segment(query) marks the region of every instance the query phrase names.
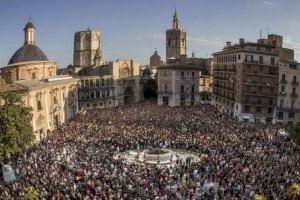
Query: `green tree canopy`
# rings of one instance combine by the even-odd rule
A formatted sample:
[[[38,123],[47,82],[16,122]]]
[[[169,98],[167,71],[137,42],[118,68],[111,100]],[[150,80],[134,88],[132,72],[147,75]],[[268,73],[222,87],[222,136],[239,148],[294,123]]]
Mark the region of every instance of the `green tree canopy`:
[[[296,144],[300,145],[300,122],[297,123],[293,126],[289,132],[289,134],[292,139]]]
[[[23,150],[28,146],[34,141],[34,137],[33,130],[31,123],[32,117],[31,109],[25,106],[22,101],[20,95],[12,92],[6,92],[1,94],[0,99],[4,99],[4,104],[0,106],[0,159],[6,158],[13,154],[17,153]]]

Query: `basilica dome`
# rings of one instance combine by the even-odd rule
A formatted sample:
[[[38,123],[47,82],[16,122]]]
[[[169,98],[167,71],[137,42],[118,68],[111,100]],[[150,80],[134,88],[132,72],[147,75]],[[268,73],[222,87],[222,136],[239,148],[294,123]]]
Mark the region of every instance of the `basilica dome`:
[[[33,44],[26,44],[21,47],[21,48],[17,50],[10,60],[8,64],[12,64],[16,63],[32,61],[48,61],[47,57],[46,56],[42,50],[37,46]]]

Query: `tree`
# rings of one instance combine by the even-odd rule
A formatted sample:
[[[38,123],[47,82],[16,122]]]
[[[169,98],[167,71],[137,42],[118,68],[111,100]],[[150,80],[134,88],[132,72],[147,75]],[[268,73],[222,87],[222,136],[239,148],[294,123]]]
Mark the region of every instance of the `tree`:
[[[12,92],[6,92],[1,94],[1,98],[4,100],[4,104],[0,106],[0,160],[10,157],[10,155],[20,152],[30,145],[34,140],[35,137],[33,133],[33,129],[31,123],[32,117],[31,108],[26,107],[22,101],[20,95]]]
[[[144,97],[147,99],[152,98],[150,97],[157,98],[157,83],[155,79],[148,79],[144,85]]]
[[[297,123],[293,126],[289,132],[289,135],[294,142],[299,145],[300,145],[300,122]]]

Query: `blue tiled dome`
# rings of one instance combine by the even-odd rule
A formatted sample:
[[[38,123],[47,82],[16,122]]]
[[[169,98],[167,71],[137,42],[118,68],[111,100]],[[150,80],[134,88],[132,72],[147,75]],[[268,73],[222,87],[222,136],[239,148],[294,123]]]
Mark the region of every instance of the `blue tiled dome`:
[[[48,59],[42,50],[37,46],[32,44],[28,44],[21,47],[21,48],[17,50],[10,60],[8,64],[12,64],[16,63],[32,61],[48,61]]]

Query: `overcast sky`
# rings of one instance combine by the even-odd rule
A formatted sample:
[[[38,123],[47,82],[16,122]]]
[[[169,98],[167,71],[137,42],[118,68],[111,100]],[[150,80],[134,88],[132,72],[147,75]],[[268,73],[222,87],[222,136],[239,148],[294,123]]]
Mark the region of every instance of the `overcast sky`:
[[[165,30],[171,27],[172,16],[176,5],[181,27],[187,31],[189,56],[194,52],[197,57],[205,57],[216,51],[220,51],[226,41],[237,42],[239,38],[244,38],[249,41],[256,40],[259,36],[260,28],[265,38],[268,32],[283,35],[285,47],[295,48],[296,59],[300,61],[300,0],[294,0],[0,0],[0,66],[5,66],[15,51],[23,45],[23,29],[30,15],[37,29],[37,44],[45,53],[49,60],[57,61],[60,68],[64,67],[73,62],[73,38],[75,32],[88,28],[100,31],[103,36],[102,40],[104,61],[120,59],[135,59],[142,64],[147,64],[156,47],[163,60],[165,57]]]

